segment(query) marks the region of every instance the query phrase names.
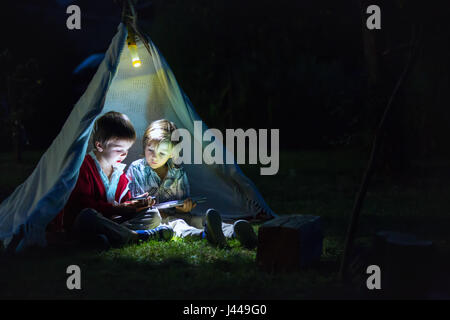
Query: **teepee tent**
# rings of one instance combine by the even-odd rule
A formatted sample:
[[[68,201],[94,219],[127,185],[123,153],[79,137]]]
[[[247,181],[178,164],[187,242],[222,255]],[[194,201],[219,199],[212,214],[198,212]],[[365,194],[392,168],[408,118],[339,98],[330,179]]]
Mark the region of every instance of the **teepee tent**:
[[[171,120],[180,128],[186,128],[191,134],[193,143],[205,144],[194,139],[194,121],[201,121],[188,98],[178,85],[170,68],[156,47],[148,37],[140,35],[140,39],[145,39],[146,43],[138,40],[137,45],[142,64],[140,68],[133,68],[129,51],[126,44],[128,27],[122,22],[103,60],[86,90],[74,107],[60,132],[43,156],[33,172],[0,206],[0,240],[9,240],[23,224],[25,233],[23,245],[46,245],[45,230],[48,224],[65,205],[77,181],[79,168],[90,146],[89,140],[95,120],[104,113],[113,110],[127,114],[136,128],[137,140],[130,151],[125,163],[130,163],[143,155],[141,142],[142,135],[149,123],[157,119],[164,118]],[[270,217],[275,215],[265,202],[255,186],[242,172],[236,164],[216,164],[210,165],[203,164],[184,164],[190,183],[192,196],[206,196],[207,202],[199,205],[193,210],[193,214],[203,214],[208,207],[215,207],[225,218],[235,219],[245,217],[255,217],[258,213]],[[225,159],[227,151],[220,140],[215,142],[222,144]],[[203,133],[207,128],[203,125]]]

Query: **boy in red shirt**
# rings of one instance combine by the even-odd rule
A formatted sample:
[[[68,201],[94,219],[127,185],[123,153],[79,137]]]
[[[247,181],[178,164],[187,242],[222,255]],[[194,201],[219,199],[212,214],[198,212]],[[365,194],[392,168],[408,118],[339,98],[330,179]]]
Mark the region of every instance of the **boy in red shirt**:
[[[54,223],[80,240],[90,243],[98,241],[108,245],[119,246],[140,240],[157,239],[169,240],[174,232],[169,228],[160,225],[160,217],[157,210],[148,210],[154,204],[154,200],[149,197],[139,201],[135,200],[131,201],[131,195],[128,187],[129,181],[123,171],[126,165],[121,163],[126,157],[130,148],[134,143],[136,138],[135,130],[127,116],[117,112],[111,111],[99,118],[94,125],[93,138],[94,150],[87,154],[80,168],[79,177],[66,205],[61,213],[55,219]],[[139,219],[135,217],[139,212],[147,210]],[[133,225],[139,226],[138,230],[130,230]],[[125,225],[116,222],[129,220]],[[129,224],[130,218],[133,223]]]

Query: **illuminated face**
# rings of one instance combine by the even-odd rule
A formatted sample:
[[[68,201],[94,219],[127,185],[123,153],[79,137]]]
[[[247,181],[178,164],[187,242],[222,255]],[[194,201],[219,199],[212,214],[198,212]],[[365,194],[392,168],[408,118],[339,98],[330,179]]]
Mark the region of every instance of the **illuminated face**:
[[[135,141],[125,140],[126,139],[113,138],[104,145],[96,141],[96,148],[101,159],[111,165],[116,165],[114,164],[120,163],[127,157],[129,149],[130,149],[134,142]]]
[[[152,169],[157,169],[165,165],[171,156],[172,147],[169,142],[163,142],[159,143],[155,141],[150,141],[147,145],[145,149],[145,157],[148,164]]]

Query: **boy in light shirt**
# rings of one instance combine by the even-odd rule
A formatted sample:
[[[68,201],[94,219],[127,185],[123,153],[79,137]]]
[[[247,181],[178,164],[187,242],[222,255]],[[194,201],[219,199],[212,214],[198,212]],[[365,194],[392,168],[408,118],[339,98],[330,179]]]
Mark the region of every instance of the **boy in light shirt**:
[[[188,179],[184,168],[180,165],[175,165],[173,161],[175,144],[171,139],[171,135],[176,128],[175,124],[165,119],[161,119],[151,123],[145,132],[143,138],[144,158],[134,161],[127,170],[127,175],[130,180],[130,188],[132,197],[146,192],[155,197],[157,203],[175,200],[184,200],[184,205],[177,207],[160,211],[162,218],[162,225],[171,226],[176,236],[183,238],[188,237],[196,239],[206,238],[212,245],[222,247],[226,244],[226,238],[237,238],[246,248],[254,248],[257,243],[257,237],[248,221],[238,220],[233,224],[223,223],[219,212],[212,208],[208,209],[205,215],[205,224],[203,228],[203,218],[189,214],[196,205],[190,197],[190,189]]]

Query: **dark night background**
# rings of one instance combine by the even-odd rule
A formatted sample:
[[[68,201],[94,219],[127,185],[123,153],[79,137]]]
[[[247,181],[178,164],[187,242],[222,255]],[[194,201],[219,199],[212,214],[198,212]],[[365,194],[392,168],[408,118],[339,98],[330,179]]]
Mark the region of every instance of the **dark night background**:
[[[403,86],[396,97],[383,150],[388,164],[382,167],[395,167],[394,171],[405,169],[412,158],[448,157],[448,123],[450,115],[449,100],[449,41],[445,7],[425,6],[419,1],[376,1],[382,9],[382,29],[364,33],[366,14],[361,12],[359,1],[235,1],[198,1],[155,0],[141,1],[138,10],[140,23],[166,58],[180,84],[207,125],[217,128],[280,128],[282,149],[357,148],[368,150],[377,123],[405,63],[412,29],[422,30],[418,52]],[[52,142],[92,74],[77,78],[70,73],[87,55],[106,51],[120,20],[120,7],[111,1],[22,1],[2,9],[1,19],[3,34],[1,47],[1,109],[3,141],[11,141],[8,120],[14,112],[10,106],[5,83],[8,75],[13,77],[10,99],[14,99],[18,118],[25,127],[31,148],[45,148]],[[79,4],[82,12],[82,29],[70,31],[64,26],[68,15],[65,11],[69,3]],[[364,49],[371,40],[373,45]]]

